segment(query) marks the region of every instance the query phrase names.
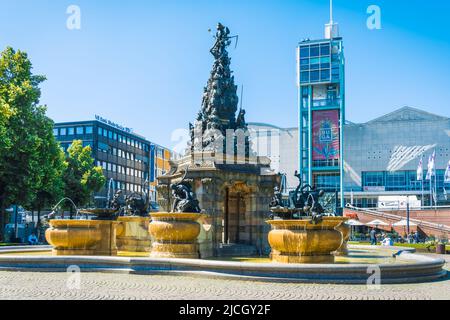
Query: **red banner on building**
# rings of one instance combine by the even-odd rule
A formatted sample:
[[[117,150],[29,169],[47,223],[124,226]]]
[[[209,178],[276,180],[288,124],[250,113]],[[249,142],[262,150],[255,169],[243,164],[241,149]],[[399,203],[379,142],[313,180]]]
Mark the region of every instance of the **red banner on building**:
[[[332,160],[340,158],[340,150],[339,127],[339,110],[327,110],[325,111],[313,111],[312,117],[313,143],[313,160]]]

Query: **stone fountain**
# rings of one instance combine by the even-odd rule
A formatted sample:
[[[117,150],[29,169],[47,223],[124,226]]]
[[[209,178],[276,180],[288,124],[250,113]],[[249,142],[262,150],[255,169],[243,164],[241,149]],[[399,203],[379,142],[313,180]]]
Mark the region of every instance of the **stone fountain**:
[[[249,254],[264,254],[270,249],[267,240],[268,227],[265,221],[270,197],[279,177],[271,170],[269,157],[260,157],[252,150],[251,137],[245,118],[246,113],[241,100],[240,106],[228,48],[237,37],[231,34],[230,29],[219,23],[216,29],[213,46],[210,50],[214,60],[207,84],[204,88],[201,108],[194,122],[189,124],[190,134],[189,145],[184,156],[176,160],[170,162],[170,170],[164,175],[158,177],[158,204],[169,212],[172,207],[171,184],[183,181],[195,192],[202,207],[208,214],[208,221],[200,226],[200,249],[202,258],[214,256],[245,256]],[[186,177],[187,167],[189,172]],[[157,219],[155,214],[152,219]]]
[[[53,245],[53,255],[60,255],[116,256],[119,251],[134,252],[150,252],[151,240],[148,230],[150,218],[148,212],[149,201],[145,199],[145,195],[134,193],[127,196],[121,201],[122,195],[122,191],[118,190],[113,197],[112,201],[108,202],[107,208],[98,208],[77,210],[76,217],[68,220],[60,219],[49,219],[50,228],[46,229],[46,238],[49,244]]]
[[[296,174],[300,181],[299,185],[294,192],[291,193],[287,202],[282,198],[282,194],[280,189],[276,186],[274,197],[270,204],[271,218],[267,223],[271,225],[272,229],[268,234],[269,243],[272,249],[271,256],[272,261],[282,263],[333,263],[335,258],[334,253],[338,250],[345,252],[345,247],[340,249],[343,245],[345,227],[341,227],[347,218],[327,215],[319,202],[319,198],[323,196],[324,192],[308,185],[302,185],[299,174]]]
[[[53,246],[52,255],[63,256],[73,255],[78,256],[83,256],[87,255],[91,256],[112,256],[117,255],[116,236],[117,229],[121,225],[117,222],[118,210],[105,208],[105,209],[96,208],[94,209],[77,210],[76,219],[53,219],[54,212],[50,213],[49,222],[50,227],[46,230],[45,235],[47,242]],[[62,199],[55,207],[54,211],[60,203],[66,199]],[[85,218],[79,218],[80,213]],[[74,206],[73,202],[69,199]]]

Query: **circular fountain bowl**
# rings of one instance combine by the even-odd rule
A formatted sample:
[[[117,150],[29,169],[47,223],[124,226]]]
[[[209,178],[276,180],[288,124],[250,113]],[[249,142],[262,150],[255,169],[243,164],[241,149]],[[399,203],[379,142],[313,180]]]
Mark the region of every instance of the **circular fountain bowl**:
[[[338,249],[343,243],[343,235],[337,228],[349,218],[340,217],[324,217],[322,221],[316,224],[312,224],[311,219],[299,220],[276,220],[266,221],[273,227],[268,236],[268,240],[272,250],[271,257],[272,261],[282,263],[334,263],[334,256],[332,253]]]
[[[117,254],[117,249],[115,240],[117,223],[112,221],[94,220],[50,220],[50,227],[46,230],[45,235],[47,241],[53,248],[53,255],[113,255]]]
[[[199,252],[197,240],[201,230],[198,220],[206,215],[203,214],[193,213],[151,213],[151,222],[149,225],[149,232],[153,241],[150,257],[169,258],[199,258]]]
[[[101,239],[101,233],[97,226],[93,221],[87,220],[52,220],[49,222],[50,226],[45,232],[45,236],[48,243],[53,246],[54,252],[55,254],[64,251],[77,251],[94,252],[90,249]]]

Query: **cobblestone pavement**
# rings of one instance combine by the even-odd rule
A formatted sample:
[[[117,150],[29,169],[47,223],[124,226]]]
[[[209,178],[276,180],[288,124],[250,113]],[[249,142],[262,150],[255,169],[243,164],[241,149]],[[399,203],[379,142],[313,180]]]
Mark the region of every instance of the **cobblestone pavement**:
[[[163,300],[178,299],[204,300],[209,299],[230,299],[234,300],[247,299],[257,300],[290,299],[349,299],[353,300],[360,299],[450,299],[450,278],[432,283],[397,285],[382,285],[379,290],[370,290],[364,285],[337,285],[313,284],[274,283],[201,278],[197,277],[183,276],[142,275],[102,273],[82,273],[78,289],[75,279],[66,273],[33,273],[11,272],[1,271],[0,276],[0,299],[58,299],[62,300],[91,299],[159,299]]]

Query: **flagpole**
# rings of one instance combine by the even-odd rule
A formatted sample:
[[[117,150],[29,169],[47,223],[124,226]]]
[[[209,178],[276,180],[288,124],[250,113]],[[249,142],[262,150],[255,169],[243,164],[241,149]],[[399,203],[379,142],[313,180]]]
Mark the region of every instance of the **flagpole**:
[[[437,191],[437,170],[435,170],[435,200],[434,198],[435,202],[435,209],[437,209],[438,194]]]
[[[430,187],[430,207],[434,206],[433,205],[433,201],[432,188],[432,176],[431,176],[429,181]]]
[[[422,207],[425,207],[424,192],[424,179],[422,174],[421,187],[422,187],[421,190],[422,188],[421,199]]]

